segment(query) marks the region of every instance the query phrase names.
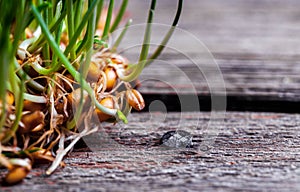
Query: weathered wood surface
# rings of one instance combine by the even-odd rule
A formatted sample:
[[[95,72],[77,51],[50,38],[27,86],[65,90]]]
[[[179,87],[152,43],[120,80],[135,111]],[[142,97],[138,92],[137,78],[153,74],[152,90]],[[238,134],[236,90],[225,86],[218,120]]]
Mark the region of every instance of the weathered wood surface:
[[[260,96],[262,97],[267,96],[271,99],[298,101],[300,100],[300,76],[300,63],[297,61],[290,61],[278,59],[266,60],[252,56],[252,59],[234,58],[235,56],[231,58],[215,60],[218,62],[222,74],[227,95],[232,96],[249,97]],[[143,93],[174,93],[176,91],[183,94],[189,93],[203,95],[207,95],[211,93],[210,87],[211,89],[215,86],[208,83],[198,67],[189,61],[185,60],[168,60],[166,61],[177,68],[165,64],[159,67],[159,62],[146,69],[140,79],[143,81],[143,86],[140,88]],[[177,70],[181,70],[184,74],[180,74]]]
[[[11,187],[1,187],[0,191],[116,191],[253,191],[299,191],[300,169],[300,137],[299,132],[300,116],[295,114],[265,113],[227,113],[224,122],[217,121],[212,128],[217,130],[217,136],[214,142],[209,146],[211,150],[204,152],[197,148],[206,137],[204,130],[210,118],[210,113],[169,113],[165,116],[159,113],[150,113],[134,114],[130,116],[130,123],[125,127],[113,128],[109,126],[105,128],[106,132],[110,137],[119,142],[121,147],[100,147],[97,153],[89,152],[84,149],[72,153],[65,160],[67,167],[59,170],[49,177],[44,177],[43,173],[46,166],[39,166],[28,175],[22,184]],[[156,142],[165,132],[175,129],[185,130],[193,135],[194,148],[188,149],[174,149],[166,151],[160,149]],[[178,127],[179,121],[183,121],[180,127]]]
[[[255,100],[258,96],[268,100],[300,101],[300,96],[300,75],[300,40],[299,36],[300,30],[299,8],[300,2],[296,0],[281,1],[277,0],[273,1],[259,0],[243,1],[231,0],[227,1],[217,0],[210,1],[184,1],[183,14],[178,27],[194,34],[196,38],[204,43],[213,55],[222,73],[225,84],[227,95]],[[160,59],[169,65],[160,65],[164,62],[158,62],[143,73],[141,80],[150,78],[172,82],[172,86],[156,81],[146,81],[140,89],[144,93],[174,93],[174,88],[181,93],[195,93],[191,86],[196,89],[196,93],[200,95],[208,95],[211,87],[195,64],[190,61],[204,51],[196,49],[192,46],[193,38],[176,32],[169,46],[179,48],[180,50],[167,49]],[[155,17],[155,22],[167,24],[171,23],[173,13],[177,3],[172,0],[158,1]],[[144,10],[150,5],[146,1],[132,0],[128,6],[135,23],[144,23],[147,14]],[[141,45],[142,37],[136,38],[143,34],[142,28],[134,28],[133,33],[129,32],[128,38],[122,43],[125,48],[133,42]],[[161,31],[154,30],[153,41],[158,43],[162,36]],[[136,59],[138,49],[131,48],[128,52],[129,57]],[[187,82],[183,74],[178,74],[171,65],[178,67],[192,83]],[[188,53],[191,58],[186,58],[179,50]],[[202,60],[200,55],[200,64],[210,64]],[[203,74],[212,76],[215,74]]]
[[[224,122],[217,121],[213,126],[217,132],[215,141],[209,146],[210,150],[205,152],[198,149],[206,140],[205,128],[208,124],[210,113],[204,112],[184,113],[168,113],[167,117],[160,113],[134,113],[129,120],[130,124],[118,128],[108,125],[104,130],[110,141],[114,140],[121,145],[100,145],[97,153],[89,151],[85,148],[72,153],[65,160],[67,167],[59,170],[49,177],[43,175],[47,165],[38,165],[26,178],[22,184],[11,187],[1,187],[0,191],[151,191],[300,191],[300,116],[296,114],[270,113],[227,112]],[[243,105],[245,100],[255,100],[263,108],[268,100],[276,101],[271,104],[280,108],[287,106],[297,112],[300,98],[299,88],[300,30],[299,8],[300,2],[296,0],[279,1],[253,0],[248,1],[226,0],[191,1],[184,1],[185,6],[179,26],[192,33],[207,46],[212,53],[223,74],[227,93],[237,105]],[[150,68],[142,75],[141,80],[155,79],[173,83],[172,87],[178,89],[180,94],[194,94],[202,96],[209,96],[209,85],[193,63],[174,50],[168,49],[160,59],[179,67],[180,71],[185,72],[192,83],[188,83],[178,75],[178,71],[164,65]],[[163,151],[158,144],[159,138],[168,131],[176,129],[186,130],[193,135],[194,149],[175,149]],[[176,4],[174,0],[157,1],[157,9],[155,21],[169,24]],[[152,81],[144,81],[140,90],[145,94],[164,95],[167,101],[169,94],[174,91],[164,83]],[[149,2],[137,0],[130,0],[128,6],[135,23],[144,22],[147,14],[145,10]],[[199,52],[190,47],[186,38],[175,37],[174,45],[180,45],[185,51],[193,56]],[[133,35],[128,37],[123,43],[124,48],[131,42],[141,42],[142,37],[136,40],[143,30],[135,30]],[[137,52],[133,49],[127,53],[129,57],[137,58]],[[154,40],[162,37],[154,34]],[[191,91],[191,84],[197,89]],[[178,127],[180,118],[183,123]],[[1,176],[6,172],[2,168]],[[291,101],[288,106],[284,101]]]
[[[281,58],[287,56],[299,56],[300,50],[300,42],[299,33],[300,29],[299,10],[298,11],[299,1],[295,0],[251,0],[247,1],[233,0],[205,0],[203,1],[184,1],[184,6],[181,19],[180,18],[179,27],[192,33],[204,43],[214,53],[239,54],[251,54],[266,55],[272,57]],[[176,1],[172,0],[157,1],[155,16],[155,23],[171,24],[176,7]],[[142,23],[146,21],[147,11],[145,11],[149,6],[149,2],[137,0],[130,0],[129,7],[130,15],[133,19],[134,23]],[[176,39],[179,44],[184,45],[183,39]],[[196,50],[190,50],[188,46],[184,46],[191,52]],[[127,38],[134,39],[138,36]],[[157,39],[162,37],[153,37]]]

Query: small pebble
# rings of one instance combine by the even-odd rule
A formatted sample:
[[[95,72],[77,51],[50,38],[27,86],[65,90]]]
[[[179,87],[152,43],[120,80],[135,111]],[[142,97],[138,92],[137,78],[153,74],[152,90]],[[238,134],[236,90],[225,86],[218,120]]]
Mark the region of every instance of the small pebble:
[[[189,133],[185,131],[181,130],[176,130],[178,131],[169,131],[162,136],[161,140],[161,144],[168,147],[177,148],[191,148],[192,146],[192,140],[193,136]]]

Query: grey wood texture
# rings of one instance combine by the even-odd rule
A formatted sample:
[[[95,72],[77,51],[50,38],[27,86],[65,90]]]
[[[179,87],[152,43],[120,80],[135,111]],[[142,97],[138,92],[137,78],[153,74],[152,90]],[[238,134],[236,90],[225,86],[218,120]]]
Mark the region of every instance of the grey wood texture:
[[[163,114],[153,113],[135,113],[130,116],[128,125],[105,125],[102,132],[109,141],[115,141],[118,145],[104,145],[104,141],[98,145],[97,136],[88,141],[95,141],[91,151],[85,148],[76,150],[65,159],[66,168],[57,170],[51,177],[42,176],[48,165],[38,165],[25,179],[22,184],[10,187],[1,186],[0,191],[168,191],[300,191],[300,118],[298,114],[243,112],[227,112],[224,121],[214,121],[212,129],[216,131],[207,151],[200,150],[200,146],[207,141],[206,127],[210,118],[210,112],[188,112]],[[179,27],[190,32],[205,45],[212,54],[222,73],[228,96],[236,96],[243,100],[256,99],[298,102],[300,98],[299,85],[300,23],[299,0],[206,0],[202,1],[185,0],[183,13]],[[177,90],[182,94],[210,95],[209,86],[203,74],[199,73],[196,65],[174,50],[169,49],[159,58],[163,61],[154,63],[154,67],[149,67],[141,77],[142,83],[141,92],[145,94],[161,94],[167,96]],[[194,147],[189,149],[178,149],[162,150],[158,143],[161,136],[168,131],[177,129],[186,130],[192,134]],[[176,4],[174,0],[157,1],[157,10],[155,14],[155,22],[167,24],[171,23]],[[130,0],[128,16],[133,17],[135,24],[144,22],[147,14],[146,10],[150,1]],[[181,46],[185,52],[195,57],[200,52],[189,45],[190,37],[177,35],[172,41],[174,46]],[[126,37],[121,47],[125,49],[133,42],[142,43],[142,29],[138,28]],[[123,52],[133,60],[138,58],[138,49],[133,48]],[[169,64],[175,66],[186,74],[191,83],[187,81]],[[161,40],[161,31],[155,31],[153,41]],[[200,54],[204,59],[209,55],[201,53],[206,49],[201,49]],[[161,81],[173,82],[172,87]],[[1,169],[0,173],[4,176],[5,170]],[[157,81],[149,81],[150,77]]]
[[[299,191],[300,169],[300,143],[299,130],[300,116],[291,114],[269,113],[238,113],[228,112],[223,123],[218,121],[214,125],[213,129],[217,130],[215,140],[209,145],[210,150],[206,152],[198,149],[196,145],[201,145],[205,137],[204,129],[211,117],[210,113],[204,112],[198,113],[168,113],[164,119],[164,114],[156,113],[143,113],[130,115],[130,123],[125,127],[114,128],[109,125],[104,127],[105,133],[122,145],[116,147],[99,145],[99,151],[94,146],[94,152],[89,152],[85,149],[80,149],[70,154],[65,160],[67,167],[63,169],[59,169],[49,177],[43,177],[45,166],[39,166],[33,170],[20,185],[9,187],[0,187],[1,191]],[[155,142],[166,132],[175,129],[186,130],[193,135],[194,148],[162,150]],[[178,128],[179,120],[184,121]],[[1,170],[1,175],[5,171]]]
[[[295,0],[282,1],[278,0],[269,1],[254,0],[248,1],[230,0],[226,1],[218,0],[211,1],[184,1],[184,8],[178,27],[194,35],[193,37],[181,32],[176,33],[171,40],[170,47],[159,58],[163,62],[158,62],[144,72],[140,79],[149,79],[149,77],[159,80],[164,79],[173,83],[173,87],[153,81],[146,81],[140,89],[144,93],[174,93],[174,87],[181,93],[195,93],[191,86],[196,89],[196,93],[200,95],[211,94],[210,89],[213,85],[209,84],[197,67],[190,59],[198,58],[199,63],[209,66],[210,61],[205,63],[207,55],[203,54],[205,49],[195,49],[193,41],[198,40],[202,42],[212,54],[223,76],[227,95],[246,97],[268,96],[272,99],[299,101],[299,77],[300,67],[299,62],[300,54],[300,23],[298,7],[300,3]],[[158,1],[155,16],[155,23],[171,24],[177,1],[165,0]],[[145,23],[147,14],[146,10],[149,6],[149,2],[134,0],[129,3],[130,16],[133,18],[134,24]],[[143,27],[135,27],[123,42],[123,47],[128,49],[128,56],[133,60],[138,58],[138,49],[126,47],[135,42],[140,45],[142,41]],[[153,33],[152,41],[159,43],[166,29],[158,27]],[[171,64],[180,68],[192,83],[188,82],[172,68]],[[215,74],[203,74],[212,77]],[[188,54],[188,59],[181,52]],[[174,50],[170,48],[179,48],[179,50]],[[166,62],[168,65],[160,65]]]

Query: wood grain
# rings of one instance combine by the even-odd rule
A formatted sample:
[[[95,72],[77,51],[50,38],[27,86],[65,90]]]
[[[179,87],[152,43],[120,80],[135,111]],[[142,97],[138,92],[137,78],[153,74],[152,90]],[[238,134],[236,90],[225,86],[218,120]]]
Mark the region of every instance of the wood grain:
[[[299,10],[300,2],[296,0],[251,0],[247,1],[231,0],[216,0],[194,1],[184,1],[184,8],[179,27],[191,33],[208,48],[222,73],[230,110],[239,110],[244,112],[227,112],[224,121],[213,121],[211,129],[206,129],[211,117],[211,112],[174,112],[165,114],[160,112],[142,113],[131,113],[128,125],[106,125],[99,134],[103,140],[97,139],[97,135],[90,139],[94,144],[89,147],[94,151],[79,147],[65,159],[67,167],[59,170],[49,177],[43,176],[47,165],[38,165],[26,178],[22,184],[11,187],[1,186],[0,191],[204,191],[299,191],[300,169],[300,119],[299,112],[300,94],[299,90],[300,54],[300,14]],[[189,37],[176,34],[172,41],[174,47],[179,47],[191,57],[185,57],[180,50],[167,49],[158,62],[145,70],[141,77],[142,85],[140,89],[149,104],[156,99],[164,101],[169,111],[178,111],[173,95],[195,95],[201,102],[210,104],[211,91],[205,75],[214,77],[214,73],[203,74],[190,59],[199,58],[201,65],[211,69],[211,65],[207,62],[204,46],[200,51],[193,48]],[[194,147],[189,149],[175,149],[163,150],[159,144],[160,137],[169,130],[181,129],[190,132],[193,136]],[[139,57],[138,51],[142,41],[143,28],[137,28],[128,34],[121,47],[125,49],[124,54],[134,61]],[[157,10],[155,14],[155,22],[169,24],[176,5],[174,0],[157,1]],[[130,0],[128,16],[133,18],[135,24],[145,22],[149,1]],[[164,31],[153,31],[153,42],[159,42]],[[247,112],[247,110],[262,111],[268,109],[275,112],[292,112],[297,114]],[[200,150],[204,143],[208,144],[208,151]],[[137,47],[126,49],[135,42]],[[212,130],[211,134],[208,138],[207,130]],[[4,176],[5,170],[1,169],[0,174]]]
[[[248,1],[228,0],[230,1],[214,0],[210,1],[184,1],[183,14],[179,26],[193,35],[189,36],[184,33],[175,33],[169,45],[170,46],[159,59],[158,64],[148,68],[141,77],[142,81],[150,78],[172,82],[172,86],[155,81],[144,82],[140,90],[145,94],[154,93],[162,94],[175,93],[174,89],[178,89],[178,93],[186,93],[202,95],[215,94],[210,91],[213,86],[207,80],[191,59],[196,59],[200,64],[209,66],[212,61],[204,62],[207,57],[205,47],[195,50],[194,41],[198,40],[204,44],[212,55],[223,77],[227,95],[243,99],[247,98],[254,100],[261,98],[268,100],[299,101],[300,80],[299,76],[300,68],[299,60],[300,56],[300,39],[298,35],[300,31],[300,23],[298,7],[300,3],[295,0],[282,1],[278,0],[272,1],[260,1],[254,0]],[[138,57],[138,48],[142,43],[143,27],[137,27],[128,34],[121,47],[125,49],[124,53],[134,62]],[[155,17],[155,22],[166,24],[171,23],[171,17],[176,7],[176,1],[167,0],[158,2]],[[129,5],[129,10],[135,24],[144,22],[147,12],[143,11],[149,6],[145,1],[132,0]],[[152,42],[159,43],[166,28],[153,30]],[[178,74],[172,66],[180,69],[184,74]],[[203,74],[212,78],[213,74]],[[193,83],[187,81],[183,75],[187,75],[187,79]],[[165,62],[170,65],[160,65]],[[133,48],[134,41],[137,47]]]
[[[102,191],[206,191],[299,191],[300,167],[300,142],[299,131],[300,119],[299,115],[292,115],[276,113],[227,113],[224,122],[215,122],[213,129],[217,130],[217,135],[215,141],[211,143],[209,151],[202,151],[197,148],[206,137],[204,129],[211,117],[210,113],[168,113],[164,119],[163,114],[155,113],[141,113],[131,115],[129,123],[126,127],[113,128],[109,125],[104,128],[109,136],[119,143],[120,147],[103,147],[93,152],[88,152],[83,149],[72,153],[65,160],[67,167],[59,170],[49,177],[43,176],[45,166],[39,166],[28,175],[22,184],[11,187],[0,187],[1,191]],[[188,149],[177,149],[161,150],[155,143],[166,131],[180,129],[187,131],[193,135],[194,148]],[[179,120],[184,121],[178,128]],[[1,170],[2,175],[5,170]]]

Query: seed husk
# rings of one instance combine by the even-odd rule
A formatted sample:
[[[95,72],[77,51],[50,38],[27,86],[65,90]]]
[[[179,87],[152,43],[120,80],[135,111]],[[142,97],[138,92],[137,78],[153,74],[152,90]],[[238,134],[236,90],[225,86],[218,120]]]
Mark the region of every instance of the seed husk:
[[[101,74],[101,72],[99,68],[100,68],[96,63],[92,62],[91,62],[89,66],[88,73],[87,77],[88,81],[95,82],[97,82]]]
[[[67,101],[68,103],[67,107],[67,111],[70,117],[72,117],[73,113],[74,115],[76,111],[78,106],[80,105],[81,94],[81,90],[82,89],[78,88],[75,90],[67,96]],[[83,109],[85,110],[89,108],[90,104],[90,98],[87,92],[85,91],[83,91]]]
[[[127,101],[130,105],[131,106],[135,109],[139,111],[143,109],[145,107],[145,103],[143,98],[141,94],[136,90],[135,89],[131,89],[126,91],[126,97]]]
[[[81,89],[79,88],[75,90],[67,96],[68,102],[74,106],[78,106],[80,102],[81,94]],[[89,99],[88,93],[85,91],[83,91],[83,101],[84,103],[88,101]]]
[[[42,127],[43,128],[45,116],[43,112],[39,111],[33,111],[35,112],[30,112],[26,114],[23,115],[21,119],[20,126],[19,124],[18,132],[23,134],[24,133],[28,133],[32,131],[34,129],[38,127],[39,127],[39,131]]]
[[[14,95],[10,92],[8,91],[6,95],[6,101],[8,105],[12,105],[14,102]]]
[[[23,110],[26,111],[30,111],[32,112],[37,111],[41,111],[45,109],[46,105],[47,104],[41,103],[36,103],[28,100],[24,100],[23,105]]]
[[[11,92],[7,91],[6,94],[6,104],[8,105],[12,105],[14,102],[14,96]],[[0,100],[0,106],[2,106],[2,100]]]
[[[113,88],[117,80],[117,75],[115,71],[112,67],[107,67],[104,71],[105,74],[107,79],[106,91],[111,91]]]
[[[110,97],[109,97],[102,99],[100,102],[100,104],[107,108],[113,109],[114,107],[114,102],[112,98]],[[112,116],[107,114],[103,112],[97,108],[96,107],[95,111],[97,115],[100,122],[106,121],[107,120],[111,118],[112,118]]]
[[[26,177],[29,172],[29,170],[24,167],[17,166],[12,169],[10,170],[9,171],[5,177],[5,179],[4,179],[6,184],[11,185],[16,184],[20,182]]]
[[[127,66],[128,64],[128,62],[125,58],[120,55],[116,54],[112,54],[111,57],[111,61],[116,64],[124,64],[122,65]]]

